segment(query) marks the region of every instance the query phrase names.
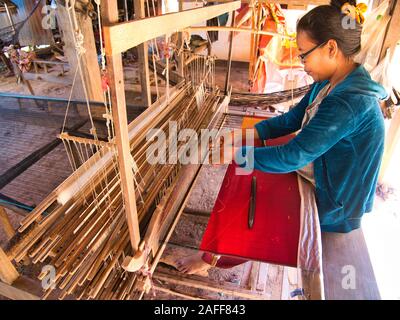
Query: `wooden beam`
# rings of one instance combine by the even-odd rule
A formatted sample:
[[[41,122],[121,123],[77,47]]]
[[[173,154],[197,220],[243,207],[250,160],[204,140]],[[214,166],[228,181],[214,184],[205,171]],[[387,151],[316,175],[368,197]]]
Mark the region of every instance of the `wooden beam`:
[[[258,3],[273,3],[278,4],[297,5],[325,5],[330,4],[330,0],[258,0]],[[220,3],[224,3],[232,1],[230,0],[206,0],[206,2]],[[183,2],[191,3],[194,2],[198,2],[198,0],[183,0]],[[252,0],[241,0],[241,3],[251,3]]]
[[[380,54],[379,62],[385,57],[387,49],[390,49],[390,59],[391,61],[395,50],[395,48],[400,39],[400,0],[391,0],[390,5],[390,10],[391,20],[390,20],[387,28],[385,37]]]
[[[184,59],[184,51],[182,50],[178,56],[178,73],[182,78],[184,75],[184,68],[185,64]],[[184,44],[183,34],[184,33],[180,32],[178,34],[178,49],[183,48]],[[183,0],[179,0],[179,11],[182,12],[183,10]]]
[[[133,179],[133,173],[131,165],[131,157],[128,133],[126,106],[122,59],[121,52],[114,55],[107,55],[107,65],[110,83],[111,98],[113,109],[113,116],[115,127],[115,140],[118,152],[118,161],[121,180],[121,186],[123,193],[123,197],[131,244],[135,253],[139,247],[140,237],[139,226],[137,212],[134,186]],[[116,0],[103,2],[101,7],[103,20],[106,25],[118,22],[118,8]],[[105,43],[107,44],[109,40],[106,38]]]
[[[385,180],[386,174],[392,159],[392,157],[396,148],[400,143],[400,112],[397,110],[394,115],[394,117],[390,120],[390,124],[385,140],[385,147],[381,166],[379,176],[379,182],[384,184]]]
[[[79,26],[84,38],[83,45],[85,52],[82,56],[81,61],[82,72],[84,80],[80,78],[79,71],[76,79],[76,83],[72,97],[75,99],[86,99],[84,90],[82,80],[85,82],[88,96],[88,99],[92,101],[104,101],[101,83],[100,69],[98,61],[93,31],[92,21],[89,17],[85,17],[81,14],[77,12],[77,17]],[[76,68],[78,67],[79,62],[77,58],[75,44],[73,39],[74,35],[69,21],[67,9],[59,3],[56,10],[57,21],[62,33],[62,37],[64,44],[63,49],[70,66],[70,73],[69,77],[71,82],[72,82]]]
[[[39,81],[43,81],[56,84],[69,85],[73,84],[72,83],[72,79],[68,76],[59,76],[51,74],[35,73],[31,72],[28,72],[24,73],[24,79],[27,81],[34,80]],[[81,94],[80,97],[84,98]]]
[[[224,92],[226,96],[228,95],[230,75],[231,73],[231,69],[232,53],[233,37],[233,33],[231,30],[229,37],[229,50],[228,54],[227,71],[225,82],[225,87]],[[232,19],[231,26],[234,27],[235,23],[235,11],[233,11],[232,14]]]
[[[218,16],[222,14],[236,10],[240,7],[240,0],[228,3],[188,10],[181,12],[167,14],[160,16],[142,19],[134,21],[122,23],[117,23],[104,27],[104,36],[106,41],[105,45],[106,55],[111,56],[123,52],[144,42],[155,38],[159,36],[172,33],[190,26]]]
[[[0,280],[5,283],[11,285],[19,276],[18,272],[1,247],[0,248]]]
[[[237,297],[255,300],[270,300],[269,294],[260,293],[256,291],[252,291],[240,288],[240,287],[225,282],[222,284],[212,281],[207,278],[191,275],[190,277],[182,275],[172,271],[169,271],[165,268],[159,268],[153,275],[153,279],[155,279],[172,284],[185,286],[188,287],[200,289],[213,292],[222,293],[232,296]]]
[[[380,55],[379,62],[385,57],[388,47],[390,50],[390,55],[389,60],[391,61],[393,57],[396,46],[400,39],[400,0],[392,0],[391,5],[391,19],[387,28],[385,39],[383,43]],[[400,112],[397,111],[392,119],[390,123],[389,129],[385,141],[385,149],[381,166],[379,180],[382,184],[385,180],[385,176],[395,149],[400,143]]]
[[[8,240],[12,238],[14,236],[15,232],[14,228],[12,225],[8,215],[5,209],[0,205],[0,221],[2,225]]]
[[[185,29],[185,30],[190,32],[203,31],[223,31],[230,32],[228,31],[241,32],[245,32],[255,34],[265,35],[278,36],[280,37],[289,39],[291,37],[286,35],[277,33],[278,32],[272,32],[260,30],[253,29],[249,28],[237,27],[215,26],[193,26],[195,27],[190,27]]]
[[[169,289],[153,284],[152,286],[152,290],[154,290],[177,296],[178,297],[188,300],[203,300],[203,299],[185,294]]]
[[[32,282],[32,280],[21,275],[12,285],[10,285],[0,281],[0,295],[8,298],[12,300],[40,300],[40,296],[31,293],[29,291],[36,289],[35,291],[38,291]]]
[[[148,57],[148,45],[146,41],[137,46],[138,54],[139,75],[141,83],[142,91],[141,89],[142,103],[146,108],[150,106],[152,101],[151,98],[150,82],[150,78],[148,64],[149,64]],[[145,7],[144,0],[134,0],[135,16],[135,20],[145,18]]]

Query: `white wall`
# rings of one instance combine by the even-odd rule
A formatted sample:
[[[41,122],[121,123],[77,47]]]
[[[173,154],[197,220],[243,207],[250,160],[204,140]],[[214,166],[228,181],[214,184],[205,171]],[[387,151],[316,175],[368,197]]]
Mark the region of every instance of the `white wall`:
[[[250,39],[250,33],[239,33],[234,37],[233,41],[232,60],[235,61],[249,61]],[[225,32],[219,32],[219,36],[217,41],[212,44],[212,54],[215,55],[219,59],[228,59],[229,37],[229,32],[223,31]],[[185,2],[182,9],[186,10],[203,6],[201,1],[197,2],[189,3]],[[202,32],[197,32],[192,34],[199,34],[202,38],[207,39],[206,31]],[[227,23],[229,27],[231,24],[232,17],[231,13]],[[206,26],[206,22],[194,25],[192,26]],[[178,1],[176,0],[168,0],[171,1]]]
[[[248,62],[250,55],[250,33],[242,32],[234,36],[233,42],[232,61],[239,61]],[[217,56],[218,59],[228,59],[229,37],[229,32],[223,31],[219,31],[219,40],[212,44],[212,54]],[[289,32],[295,32],[296,28],[296,21],[307,11],[299,10],[283,10],[288,26]],[[163,3],[163,13],[178,11],[179,5],[178,0],[165,0]],[[203,6],[202,1],[200,0],[197,2],[183,2],[183,10],[186,10]],[[199,34],[202,38],[207,39],[206,31],[199,31],[192,34]],[[231,26],[232,15],[231,13],[226,25]],[[205,26],[207,22],[204,22],[193,26]],[[308,7],[309,11],[313,6],[309,5]]]

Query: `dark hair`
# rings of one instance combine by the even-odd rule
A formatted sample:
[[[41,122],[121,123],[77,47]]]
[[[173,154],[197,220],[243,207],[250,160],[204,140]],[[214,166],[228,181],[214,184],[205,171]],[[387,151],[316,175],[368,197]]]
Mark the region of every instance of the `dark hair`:
[[[336,41],[340,50],[341,50],[345,57],[351,57],[358,53],[361,49],[361,37],[362,25],[351,19],[353,27],[349,28],[343,27],[343,19],[347,17],[341,10],[342,5],[347,2],[352,5],[356,5],[356,0],[331,0],[330,5],[324,5],[315,7],[300,19],[297,25],[297,31],[303,31],[307,33],[310,38],[314,40],[317,44],[321,44],[331,39],[337,40]]]

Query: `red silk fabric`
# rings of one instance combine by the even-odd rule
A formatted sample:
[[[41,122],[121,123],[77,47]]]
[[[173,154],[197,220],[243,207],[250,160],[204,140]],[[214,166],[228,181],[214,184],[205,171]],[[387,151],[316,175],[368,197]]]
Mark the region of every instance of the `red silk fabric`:
[[[254,260],[288,266],[296,267],[299,241],[300,223],[300,197],[296,173],[278,174],[265,173],[257,170],[248,175],[239,175],[234,172],[238,165],[234,163],[229,165],[200,246],[200,250],[204,251],[203,260],[211,264],[212,257],[210,253],[222,255],[216,266],[223,268],[229,268],[249,260]],[[250,198],[252,175],[257,177],[256,205],[253,229],[248,229],[248,213]],[[267,146],[286,144],[293,136],[288,136],[269,140]]]

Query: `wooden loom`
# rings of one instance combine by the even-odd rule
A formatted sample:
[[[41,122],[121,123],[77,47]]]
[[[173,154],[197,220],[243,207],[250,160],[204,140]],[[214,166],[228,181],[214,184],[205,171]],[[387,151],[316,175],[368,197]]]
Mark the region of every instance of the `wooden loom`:
[[[213,70],[205,67],[212,64],[201,58],[193,60],[199,69],[206,71],[197,79],[191,79],[191,83],[180,85],[167,92],[165,97],[151,106],[131,123],[127,124],[123,74],[121,52],[153,38],[237,9],[241,5],[239,1],[129,22],[117,23],[118,13],[116,2],[106,1],[102,7],[102,15],[107,25],[104,29],[110,92],[114,135],[109,142],[71,136],[63,132],[60,137],[68,150],[74,147],[82,165],[41,203],[21,223],[19,239],[6,252],[0,251],[1,269],[1,280],[11,285],[19,276],[11,261],[19,262],[30,258],[33,263],[44,262],[56,268],[55,287],[50,286],[44,294],[44,298],[61,289],[56,295],[60,300],[71,294],[77,299],[140,299],[151,287],[150,277],[156,266],[178,220],[199,171],[200,165],[161,164],[151,165],[146,161],[146,151],[150,143],[145,137],[149,129],[156,128],[166,131],[170,121],[176,121],[179,128],[193,128],[197,133],[204,128],[219,127],[227,100],[221,103],[219,92],[213,86],[211,74]],[[182,156],[190,145],[180,143],[178,157]],[[48,273],[44,270],[39,276],[42,281]],[[199,60],[203,61],[204,67],[199,67]]]

